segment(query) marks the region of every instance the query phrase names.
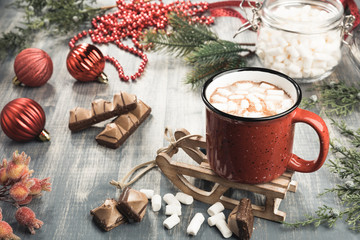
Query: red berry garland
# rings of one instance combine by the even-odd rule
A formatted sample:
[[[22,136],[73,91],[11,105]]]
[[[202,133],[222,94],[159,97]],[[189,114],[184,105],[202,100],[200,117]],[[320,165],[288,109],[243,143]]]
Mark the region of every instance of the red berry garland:
[[[133,0],[127,4],[124,0],[115,1],[118,9],[116,12],[107,14],[103,16],[98,16],[92,20],[93,29],[85,30],[72,38],[69,43],[69,47],[73,48],[78,40],[89,34],[93,43],[98,43],[100,44],[113,42],[121,49],[140,57],[142,61],[136,73],[130,76],[125,75],[122,67],[118,61],[114,58],[106,55],[105,59],[115,66],[119,74],[120,79],[124,81],[133,80],[141,76],[148,61],[146,54],[142,51],[143,46],[138,42],[143,30],[152,27],[156,30],[163,29],[167,26],[168,20],[167,14],[170,12],[180,13],[188,16],[193,16],[192,21],[208,24],[214,23],[212,17],[199,16],[208,9],[208,3],[204,2],[194,3],[182,1],[178,1],[168,4],[164,4],[161,0],[158,2],[150,2],[147,0]],[[120,41],[130,37],[135,47],[128,47]]]

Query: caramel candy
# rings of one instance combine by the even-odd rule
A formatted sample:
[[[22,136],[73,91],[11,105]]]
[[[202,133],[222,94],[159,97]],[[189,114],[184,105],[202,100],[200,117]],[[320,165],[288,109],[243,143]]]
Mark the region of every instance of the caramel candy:
[[[69,126],[70,130],[74,132],[82,130],[87,128],[95,124],[110,118],[126,113],[135,109],[137,105],[137,96],[123,92],[121,92],[114,95],[112,103],[101,99],[94,100],[91,104],[91,110],[86,109],[78,107],[74,109],[70,110]]]
[[[117,148],[122,145],[125,141],[139,126],[150,114],[151,108],[144,103],[140,100],[138,100],[136,108],[130,112],[122,115],[117,118],[111,123],[107,124],[105,128],[101,133],[96,136],[96,141],[101,145],[111,148]]]
[[[140,222],[143,218],[146,212],[147,205],[148,203],[148,199],[145,194],[139,191],[126,187],[128,188],[125,188],[120,196],[118,201],[117,208],[124,216],[126,216],[129,222]]]
[[[106,231],[109,231],[118,226],[121,224],[126,222],[126,218],[120,213],[116,207],[117,203],[117,201],[113,199],[106,199],[104,203],[100,206],[90,211],[90,212],[92,216],[93,214],[94,220],[100,227]]]
[[[254,219],[252,211],[251,201],[247,198],[243,198],[242,200],[241,198],[239,205],[235,207],[228,217],[228,225],[230,230],[237,236],[241,239],[246,240],[250,239],[253,231],[253,225]]]

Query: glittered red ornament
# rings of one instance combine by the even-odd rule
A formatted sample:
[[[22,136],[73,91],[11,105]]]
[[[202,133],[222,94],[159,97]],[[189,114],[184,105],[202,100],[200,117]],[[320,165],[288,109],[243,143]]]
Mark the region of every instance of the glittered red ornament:
[[[16,141],[23,142],[29,141],[36,138],[42,141],[46,141],[50,140],[49,134],[44,128],[46,119],[45,114],[41,106],[35,101],[31,99],[27,98],[19,98],[13,100],[6,105],[1,112],[1,127],[5,134],[10,138]]]
[[[14,66],[15,76],[12,82],[16,85],[20,85],[22,83],[30,87],[38,87],[44,85],[50,78],[53,72],[53,64],[51,59],[49,55],[44,51],[40,49],[34,48],[27,48],[20,52],[16,57],[14,62]]]
[[[103,55],[99,49],[93,45],[84,43],[86,44],[81,44],[76,46],[72,48],[67,57],[67,68],[70,73],[73,77],[79,81],[83,82],[96,81],[96,80],[103,83],[107,83],[107,76],[103,72],[105,65],[105,59]]]

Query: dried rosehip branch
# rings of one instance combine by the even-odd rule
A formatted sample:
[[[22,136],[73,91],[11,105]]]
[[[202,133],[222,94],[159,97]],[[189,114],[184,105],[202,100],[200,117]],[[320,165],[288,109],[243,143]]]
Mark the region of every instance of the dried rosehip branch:
[[[32,234],[35,234],[35,229],[39,229],[43,224],[43,222],[37,219],[34,212],[29,208],[20,206],[30,203],[34,197],[41,196],[41,191],[51,191],[51,184],[49,181],[50,178],[46,178],[41,180],[37,178],[30,178],[34,171],[29,169],[30,158],[23,151],[20,155],[17,150],[13,154],[11,162],[4,159],[0,165],[0,201],[4,201],[12,203],[18,209],[16,212],[15,217],[19,224],[26,226]],[[1,207],[0,209],[0,240],[16,240],[20,238],[13,234],[11,226],[2,220]]]

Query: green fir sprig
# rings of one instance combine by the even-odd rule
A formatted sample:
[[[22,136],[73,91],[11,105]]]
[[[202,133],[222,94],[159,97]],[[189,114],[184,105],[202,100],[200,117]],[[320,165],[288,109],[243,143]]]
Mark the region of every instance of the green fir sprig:
[[[180,16],[173,13],[169,17],[169,26],[167,31],[150,31],[144,35],[142,42],[146,45],[151,46],[151,50],[156,51],[161,51],[169,53],[179,57],[183,57],[184,61],[193,67],[191,71],[187,73],[185,82],[191,85],[196,88],[209,78],[222,71],[242,67],[246,65],[246,57],[254,53],[248,48],[255,44],[241,44],[229,41],[221,40],[210,28],[205,25],[191,22],[186,16]]]
[[[9,32],[3,33],[0,39],[0,59],[2,59],[9,54],[15,54],[29,46],[34,38],[35,34],[41,31],[54,35],[62,35],[71,33],[79,29],[79,27],[90,20],[97,15],[102,14],[107,10],[116,6],[102,7],[92,7],[91,5],[96,3],[96,0],[87,1],[81,0],[76,1],[74,0],[17,0],[11,5],[24,12],[24,16],[20,26]],[[9,39],[13,39],[15,41],[9,41]]]
[[[349,129],[344,122],[338,123],[333,120],[333,124],[337,127],[342,135],[345,136],[348,141],[349,147],[341,146],[339,142],[332,142],[330,143],[332,151],[336,157],[330,160],[328,166],[331,172],[337,175],[342,180],[342,184],[338,184],[334,187],[326,190],[319,196],[330,193],[336,194],[345,208],[341,210],[324,205],[318,208],[319,209],[315,212],[316,216],[305,215],[305,220],[292,223],[285,223],[286,225],[294,227],[299,227],[313,224],[317,227],[322,224],[326,224],[330,227],[333,227],[338,219],[344,219],[351,229],[356,231],[360,231],[360,152],[359,148],[360,144],[360,128],[356,130]]]
[[[316,90],[319,92],[319,96],[314,95],[309,98],[303,99],[301,107],[306,108],[312,108],[316,106],[320,106],[323,112],[329,115],[347,116],[357,109],[360,109],[360,89],[354,86],[348,86],[342,82],[337,83],[331,82],[329,83],[324,83],[316,86],[311,90]]]

